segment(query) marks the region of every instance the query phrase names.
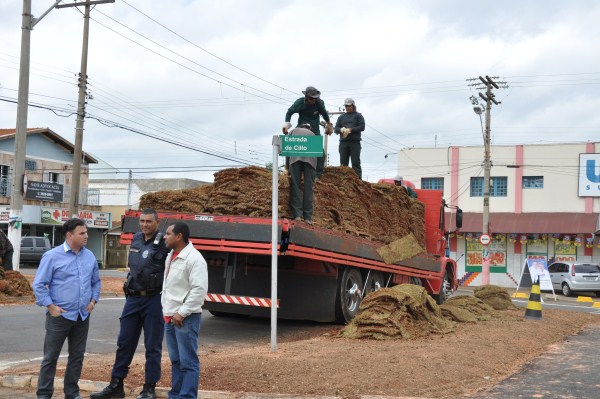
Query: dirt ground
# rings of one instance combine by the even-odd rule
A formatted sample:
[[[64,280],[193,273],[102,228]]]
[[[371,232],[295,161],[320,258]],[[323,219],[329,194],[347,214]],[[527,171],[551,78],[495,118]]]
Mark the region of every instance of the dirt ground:
[[[277,352],[271,353],[269,338],[230,348],[201,347],[199,351],[201,362],[201,389],[240,392],[278,393],[294,395],[338,395],[350,398],[358,395],[421,396],[437,398],[450,398],[465,397],[489,388],[516,372],[527,363],[571,335],[600,320],[595,315],[559,310],[543,310],[543,320],[524,319],[524,309],[499,311],[488,320],[475,323],[459,323],[453,332],[409,340],[372,340],[339,338],[338,334],[343,326],[325,324],[308,332],[300,332],[279,339]],[[114,355],[103,356],[89,355],[85,362],[82,379],[107,381],[109,377]],[[135,387],[143,384],[143,356],[136,355],[126,383]],[[102,291],[119,295],[122,280],[117,278],[104,278]],[[163,377],[158,385],[168,387],[170,382],[168,355],[165,350],[163,354]],[[31,365],[20,369],[4,370],[4,374],[36,374],[39,365]],[[56,374],[62,375],[65,366],[62,362]]]

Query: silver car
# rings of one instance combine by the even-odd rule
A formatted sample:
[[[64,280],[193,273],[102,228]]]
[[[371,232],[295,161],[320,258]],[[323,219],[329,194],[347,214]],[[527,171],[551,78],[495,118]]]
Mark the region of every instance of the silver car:
[[[548,269],[554,289],[560,291],[566,296],[571,296],[576,292],[593,292],[600,298],[600,265],[589,263],[574,263],[556,262],[550,265]]]

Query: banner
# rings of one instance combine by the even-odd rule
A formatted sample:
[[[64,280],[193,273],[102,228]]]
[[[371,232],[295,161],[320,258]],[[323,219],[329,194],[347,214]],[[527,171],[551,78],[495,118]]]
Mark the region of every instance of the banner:
[[[108,229],[111,225],[111,212],[102,212],[81,210],[79,213],[78,217],[85,221],[88,228]],[[45,207],[41,207],[41,223],[44,224],[61,225],[70,218],[70,213],[68,209]]]
[[[540,283],[540,290],[549,291],[553,291],[551,279],[548,271],[548,267],[546,259],[527,259],[526,262],[531,278],[533,284],[539,279]]]

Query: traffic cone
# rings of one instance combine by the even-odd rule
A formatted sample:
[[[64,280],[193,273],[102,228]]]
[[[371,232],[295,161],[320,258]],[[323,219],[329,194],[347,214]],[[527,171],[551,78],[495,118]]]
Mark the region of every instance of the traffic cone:
[[[525,314],[524,318],[540,320],[542,319],[542,309],[540,287],[540,282],[538,277],[537,281],[533,283]]]

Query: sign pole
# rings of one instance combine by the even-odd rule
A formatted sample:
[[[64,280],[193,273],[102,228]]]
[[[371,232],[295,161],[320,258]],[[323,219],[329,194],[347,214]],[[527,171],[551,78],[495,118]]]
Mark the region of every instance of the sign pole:
[[[278,157],[281,147],[281,138],[278,136],[273,136],[272,144],[273,148],[272,177],[272,249],[271,254],[272,258],[271,267],[271,352],[277,351],[277,303],[278,259],[277,255],[278,239],[277,232],[278,234]]]

